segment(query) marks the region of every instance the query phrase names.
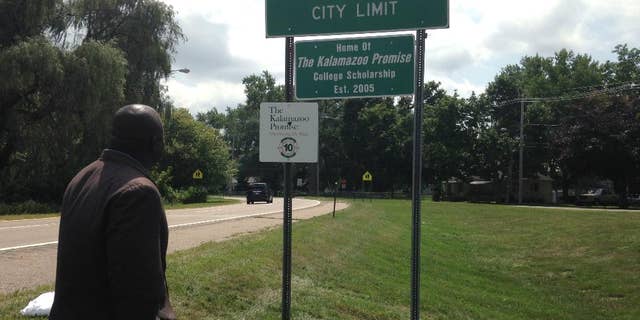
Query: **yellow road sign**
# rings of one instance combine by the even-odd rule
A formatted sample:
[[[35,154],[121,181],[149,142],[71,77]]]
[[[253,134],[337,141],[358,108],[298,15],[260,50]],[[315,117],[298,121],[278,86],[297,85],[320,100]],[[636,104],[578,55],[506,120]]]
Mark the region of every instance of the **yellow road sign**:
[[[371,182],[373,179],[373,177],[371,173],[367,171],[363,174],[362,179],[362,181],[367,182]]]
[[[193,179],[203,179],[203,172],[201,170],[197,169],[198,170],[194,171],[193,175]]]

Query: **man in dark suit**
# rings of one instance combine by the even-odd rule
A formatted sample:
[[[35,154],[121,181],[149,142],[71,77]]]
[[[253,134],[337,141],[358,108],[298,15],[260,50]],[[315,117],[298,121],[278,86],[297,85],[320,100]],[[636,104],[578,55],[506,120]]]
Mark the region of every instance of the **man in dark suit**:
[[[168,227],[159,192],[155,184],[150,179],[148,171],[160,158],[164,148],[162,123],[157,111],[145,105],[128,105],[118,110],[114,117],[110,148],[104,150],[100,158],[83,169],[72,180],[65,191],[61,211],[54,304],[49,317],[53,320],[93,319],[97,320],[133,319],[137,320],[176,319],[169,300],[165,274],[168,237]]]

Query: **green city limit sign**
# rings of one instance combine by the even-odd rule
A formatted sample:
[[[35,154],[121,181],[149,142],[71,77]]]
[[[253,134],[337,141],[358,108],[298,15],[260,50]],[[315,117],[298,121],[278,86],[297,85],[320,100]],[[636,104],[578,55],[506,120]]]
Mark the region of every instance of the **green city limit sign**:
[[[448,28],[449,24],[449,0],[397,0],[375,1],[341,0],[266,0],[266,37],[275,37],[354,33],[425,29]]]
[[[300,41],[295,43],[295,90],[297,99],[302,100],[362,97],[397,96],[412,95],[414,88],[414,39],[412,35],[401,35],[396,36],[338,39],[339,40]]]

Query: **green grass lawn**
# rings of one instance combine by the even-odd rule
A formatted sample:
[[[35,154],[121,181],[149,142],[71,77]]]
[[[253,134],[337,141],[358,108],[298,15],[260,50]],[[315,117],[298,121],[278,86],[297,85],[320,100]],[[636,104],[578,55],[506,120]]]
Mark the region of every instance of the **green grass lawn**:
[[[176,209],[195,208],[207,207],[223,205],[241,203],[242,201],[236,199],[226,198],[218,196],[208,195],[206,203],[201,203],[179,204],[166,204],[165,207],[166,210]]]
[[[38,219],[54,217],[58,217],[61,215],[58,213],[46,213],[30,214],[27,213],[23,214],[0,214],[0,221],[20,220],[27,219]]]
[[[481,204],[425,202],[423,208],[422,293],[421,302],[423,319],[640,319],[640,213],[580,211],[522,208]],[[329,215],[294,224],[292,307],[293,319],[409,319],[411,214],[410,201],[394,200],[354,201],[352,207],[338,213],[334,219]],[[181,319],[280,319],[281,228],[220,243],[212,243],[171,255],[168,262],[168,279],[174,303]],[[20,292],[0,297],[0,319],[18,319],[17,310],[44,289],[38,291]]]
[[[174,209],[197,208],[208,207],[231,204],[242,202],[235,199],[225,198],[217,196],[209,195],[207,198],[207,202],[203,203],[177,204],[165,204],[165,209],[168,210]],[[41,214],[0,214],[0,220],[11,220],[32,219],[47,218],[52,217],[56,217],[60,215],[59,213],[45,213]]]

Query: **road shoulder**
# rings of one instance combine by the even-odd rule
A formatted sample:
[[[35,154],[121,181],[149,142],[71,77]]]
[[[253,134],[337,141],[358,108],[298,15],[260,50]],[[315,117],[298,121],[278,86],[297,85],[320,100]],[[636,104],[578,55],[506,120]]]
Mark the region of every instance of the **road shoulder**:
[[[282,212],[259,216],[233,220],[224,222],[186,228],[178,228],[171,230],[168,251],[171,252],[192,248],[211,241],[218,242],[228,240],[245,234],[249,234],[263,231],[283,224]],[[319,205],[309,208],[293,211],[293,222],[309,219],[314,217],[331,213],[333,209],[333,202],[321,201]],[[338,202],[336,205],[336,211],[344,209],[348,207],[348,203]]]
[[[55,277],[57,246],[50,245],[11,251],[0,252],[0,263],[3,267],[0,276],[0,293],[4,294],[23,289],[31,289],[42,285],[53,284]],[[282,225],[282,212],[253,217],[217,222],[189,227],[171,229],[169,237],[169,253],[198,246],[204,243],[214,241],[218,242],[228,240],[246,234],[255,233]],[[307,219],[326,214],[331,214],[333,207],[333,203],[328,201],[322,201],[319,205],[304,209],[293,210],[293,216],[294,222]],[[335,210],[342,210],[349,204],[338,202]]]

